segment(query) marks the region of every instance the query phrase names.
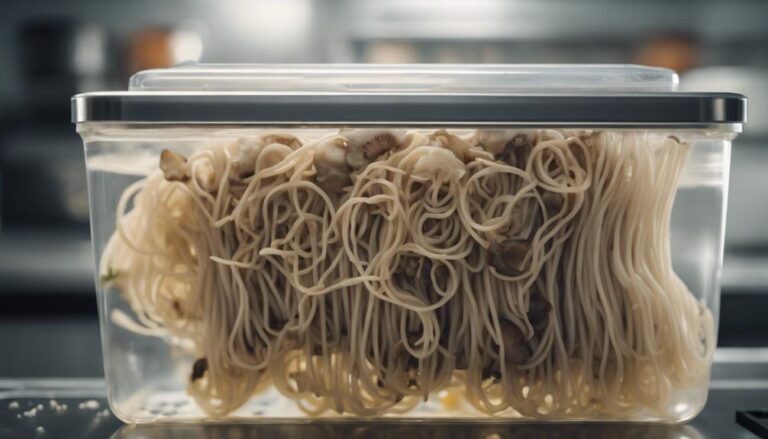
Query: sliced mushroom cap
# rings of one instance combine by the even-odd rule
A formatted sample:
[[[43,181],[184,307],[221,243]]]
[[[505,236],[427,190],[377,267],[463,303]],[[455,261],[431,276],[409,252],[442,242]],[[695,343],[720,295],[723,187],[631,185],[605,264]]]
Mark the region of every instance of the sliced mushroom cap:
[[[441,182],[461,179],[466,172],[464,163],[460,160],[451,152],[443,148],[431,146],[421,146],[408,153],[400,162],[400,167],[407,170],[412,176],[431,181]]]
[[[315,178],[319,186],[329,192],[341,192],[343,188],[351,184],[350,175],[351,169],[347,162],[347,155],[348,151],[346,138],[339,136],[334,136],[320,141],[315,150],[314,159],[314,163],[317,174]]]
[[[256,139],[252,139],[240,138],[237,142],[239,153],[238,157],[232,164],[232,170],[233,174],[242,179],[246,178],[254,174],[255,170],[255,165],[258,158],[264,145],[263,141]]]
[[[378,128],[364,129],[351,129],[345,128],[340,131],[341,135],[347,138],[349,149],[363,152],[364,157],[370,161],[375,159],[387,151],[398,149],[403,146],[405,139],[405,131],[396,129],[382,129]]]
[[[503,152],[507,143],[513,134],[508,130],[484,129],[480,129],[475,132],[473,138],[475,143],[482,147],[491,154],[495,156]]]
[[[529,133],[524,131],[516,130],[490,129],[478,129],[473,136],[473,141],[494,156],[498,156],[504,153],[508,148],[511,150],[518,145],[522,145],[522,141],[524,138],[527,144]]]
[[[504,240],[500,242],[492,242],[488,248],[489,263],[495,268],[498,273],[508,276],[518,276],[528,269],[529,262],[527,257],[530,250],[530,243],[526,240],[512,238]]]
[[[187,158],[168,149],[164,149],[161,153],[159,166],[164,175],[164,178],[168,181],[187,181],[189,178],[189,171],[187,163]]]
[[[466,141],[444,129],[436,130],[430,137],[430,140],[435,144],[443,147],[451,151],[458,158],[466,163],[478,158],[484,158],[489,160],[493,160],[493,155],[479,147],[474,146]]]
[[[347,165],[354,169],[360,169],[368,165],[370,162],[365,156],[364,151],[354,150],[348,153],[346,157],[346,161]]]

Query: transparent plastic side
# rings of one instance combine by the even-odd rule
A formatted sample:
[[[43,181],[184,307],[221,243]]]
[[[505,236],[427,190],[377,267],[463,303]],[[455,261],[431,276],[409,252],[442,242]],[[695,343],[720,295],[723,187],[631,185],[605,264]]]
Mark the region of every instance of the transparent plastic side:
[[[555,92],[578,93],[603,92],[668,92],[677,89],[678,79],[673,70],[634,65],[592,65],[588,64],[560,65],[530,65],[520,64],[498,65],[455,65],[447,64],[425,65],[354,65],[345,64],[303,65],[240,65],[194,64],[165,69],[142,71],[131,77],[129,89],[136,92],[163,91],[254,92],[261,91],[298,93],[303,92],[327,92],[450,93],[492,93]]]
[[[86,148],[93,242],[97,263],[97,277],[105,367],[111,407],[118,417],[128,422],[241,419],[330,418],[362,416],[352,410],[338,413],[333,395],[301,389],[296,374],[286,382],[295,389],[291,397],[263,376],[249,397],[225,415],[203,409],[190,395],[191,384],[207,373],[199,365],[202,333],[166,330],[160,317],[148,318],[151,311],[126,296],[122,277],[131,276],[105,261],[104,254],[116,254],[110,243],[116,235],[117,211],[129,212],[135,208],[135,197],[123,197],[126,191],[135,191],[149,175],[158,175],[161,152],[165,149],[189,158],[204,151],[219,151],[224,146],[279,133],[283,143],[294,136],[305,142],[338,135],[338,129],[297,128],[289,129],[223,128],[145,128],[121,126],[84,125],[79,126]],[[546,384],[534,376],[526,375],[524,362],[509,369],[525,384],[504,409],[502,386],[513,386],[506,375],[481,372],[480,383],[465,387],[468,369],[454,372],[448,382],[434,386],[426,395],[417,392],[365,417],[470,419],[504,421],[519,419],[678,422],[690,419],[700,411],[706,400],[719,307],[720,281],[731,134],[715,131],[685,130],[612,130],[592,130],[587,136],[604,135],[616,142],[608,146],[620,149],[671,141],[688,148],[673,199],[648,187],[645,193],[649,207],[655,199],[674,201],[669,222],[671,265],[684,284],[682,291],[694,298],[675,304],[680,326],[687,322],[696,325],[685,328],[677,325],[678,331],[693,331],[700,339],[697,381],[634,399],[634,406],[615,411],[623,403],[604,401],[608,408],[579,403],[580,411],[560,411],[552,403],[571,404],[557,400],[555,373]],[[661,295],[644,308],[640,301],[637,316],[622,315],[611,329],[624,341],[652,343],[651,339],[628,335],[631,317],[644,328],[663,326],[672,320],[651,323],[641,310],[669,306]],[[568,327],[590,324],[583,320],[566,322],[561,313],[559,335],[548,350],[569,349],[580,342],[567,338]],[[610,358],[606,366],[594,365],[589,378],[605,384],[616,383],[617,366]],[[551,386],[554,394],[534,409],[524,408],[526,397],[537,385]],[[648,289],[665,267],[654,267],[655,259],[635,271],[643,276]],[[438,127],[418,130],[427,137],[439,131],[469,139],[472,130]],[[643,251],[664,253],[664,242],[644,243],[625,262],[641,259]],[[622,295],[639,294],[636,285],[628,276],[624,281],[633,288],[603,290],[606,294]],[[494,413],[471,392],[481,388],[490,396],[489,404],[503,407]],[[165,238],[126,232],[134,246],[141,247],[144,239],[157,241]],[[667,372],[687,366],[680,355],[661,365]],[[515,128],[497,152],[501,155],[517,133],[538,131]],[[551,298],[550,306],[562,313],[565,294]],[[553,131],[568,136],[579,136],[584,132],[565,128]],[[571,355],[571,372],[575,376],[582,359]],[[188,312],[186,306],[170,303],[165,311]],[[642,167],[627,164],[623,175],[628,178]],[[659,383],[636,382],[633,393]],[[136,260],[151,263],[151,250],[142,256],[139,249]],[[206,294],[223,294],[215,283],[206,290]],[[551,282],[569,282],[563,270]],[[489,332],[487,349],[499,353]],[[621,215],[608,204],[604,216]],[[352,400],[367,391],[352,388]],[[623,365],[626,375],[635,365],[630,361]],[[157,283],[148,282],[141,285],[149,289],[158,288]],[[227,339],[202,341],[226,345]],[[631,241],[627,236],[615,235],[611,239]],[[334,361],[329,358],[328,371],[334,371]],[[200,218],[183,218],[191,224]],[[289,368],[303,366],[288,361]],[[430,384],[419,382],[415,371],[416,386]],[[677,335],[658,333],[659,338]],[[476,294],[489,294],[481,287]],[[154,300],[149,293],[142,300]],[[226,350],[215,350],[225,356]]]

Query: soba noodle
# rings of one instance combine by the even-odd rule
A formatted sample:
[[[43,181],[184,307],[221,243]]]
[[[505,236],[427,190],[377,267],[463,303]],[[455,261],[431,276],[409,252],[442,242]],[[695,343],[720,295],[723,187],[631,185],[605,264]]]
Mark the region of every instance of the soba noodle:
[[[596,132],[480,130],[460,135],[442,130],[347,129],[308,142],[288,134],[268,134],[215,145],[186,157],[163,150],[160,169],[128,188],[119,202],[117,229],[103,253],[101,267],[131,306],[142,331],[185,339],[196,360],[190,370],[188,391],[210,416],[223,416],[239,408],[254,395],[272,386],[312,416],[335,412],[366,416],[407,412],[443,390],[452,392],[477,413],[544,418],[621,418],[643,409],[665,413],[674,392],[706,385],[714,340],[713,317],[672,271],[669,238],[670,215],[677,184],[690,148],[675,137],[632,131]]]

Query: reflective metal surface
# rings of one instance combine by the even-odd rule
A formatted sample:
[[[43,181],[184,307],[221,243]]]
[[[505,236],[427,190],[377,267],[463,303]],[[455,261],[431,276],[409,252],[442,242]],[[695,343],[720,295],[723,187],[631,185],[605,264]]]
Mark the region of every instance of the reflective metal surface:
[[[254,437],[319,439],[342,438],[436,438],[486,439],[557,438],[707,439],[712,438],[753,438],[757,437],[735,423],[735,410],[768,409],[768,381],[760,378],[766,371],[764,354],[748,364],[742,364],[736,360],[743,353],[735,351],[717,354],[729,367],[716,372],[708,402],[701,414],[687,425],[630,424],[624,423],[542,423],[392,422],[313,422],[309,421],[272,423],[124,425],[108,411],[103,381],[90,379],[72,380],[0,381],[0,438],[72,438],[155,439],[164,438],[237,439]],[[729,376],[729,371],[737,371],[742,376],[753,376],[744,380]],[[68,407],[62,411],[61,404]]]
[[[126,426],[120,429],[113,437],[122,439],[197,438],[231,439],[253,437],[277,438],[370,439],[398,438],[427,439],[457,438],[466,439],[508,439],[613,438],[696,439],[704,437],[694,427],[686,425],[672,426],[656,425],[600,424],[520,424],[492,425],[484,424],[390,423],[336,423],[332,424],[307,423],[303,424],[229,425]]]

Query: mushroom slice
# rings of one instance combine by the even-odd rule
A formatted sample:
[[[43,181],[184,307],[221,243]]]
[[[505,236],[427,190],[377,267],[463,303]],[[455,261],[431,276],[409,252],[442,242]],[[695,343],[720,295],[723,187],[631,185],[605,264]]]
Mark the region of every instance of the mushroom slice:
[[[164,149],[161,153],[159,166],[164,175],[165,179],[168,181],[187,181],[189,178],[189,172],[187,162],[187,158],[168,149]]]
[[[340,134],[346,137],[348,141],[348,146],[350,150],[357,150],[362,152],[365,158],[371,160],[375,159],[387,151],[399,149],[404,143],[405,139],[405,135],[404,131],[395,129],[382,129],[375,128],[371,129],[341,129]]]
[[[506,146],[509,141],[516,133],[510,130],[488,129],[478,129],[472,137],[474,142],[483,148],[494,156],[498,155],[504,152]]]
[[[454,153],[458,158],[466,163],[478,158],[484,158],[489,160],[493,160],[493,155],[479,147],[474,146],[457,136],[444,129],[436,130],[430,137],[430,140],[434,143],[447,149]]]
[[[510,139],[509,139],[501,153],[497,154],[496,158],[508,164],[522,168],[525,168],[525,158],[527,147],[531,147],[529,136],[527,133],[517,133]]]
[[[314,163],[317,174],[315,178],[319,186],[328,192],[341,192],[343,188],[351,184],[350,175],[351,169],[347,162],[347,141],[344,137],[338,136],[334,136],[320,141],[316,147],[314,157]]]
[[[264,145],[263,141],[256,139],[248,139],[242,138],[237,141],[239,155],[232,165],[232,172],[239,178],[243,179],[249,177],[254,174],[256,162]]]
[[[550,313],[552,309],[552,304],[540,293],[531,296],[527,317],[536,334],[541,333],[548,326]]]
[[[416,148],[405,156],[400,163],[400,166],[408,171],[413,176],[427,180],[440,182],[452,180],[459,180],[465,173],[465,164],[455,156],[452,152],[442,148],[433,146],[424,146]]]
[[[489,263],[495,268],[498,273],[508,276],[518,276],[527,270],[528,266],[528,260],[527,256],[530,250],[530,244],[525,240],[512,238],[504,240],[500,242],[492,242],[488,249],[489,259]]]

